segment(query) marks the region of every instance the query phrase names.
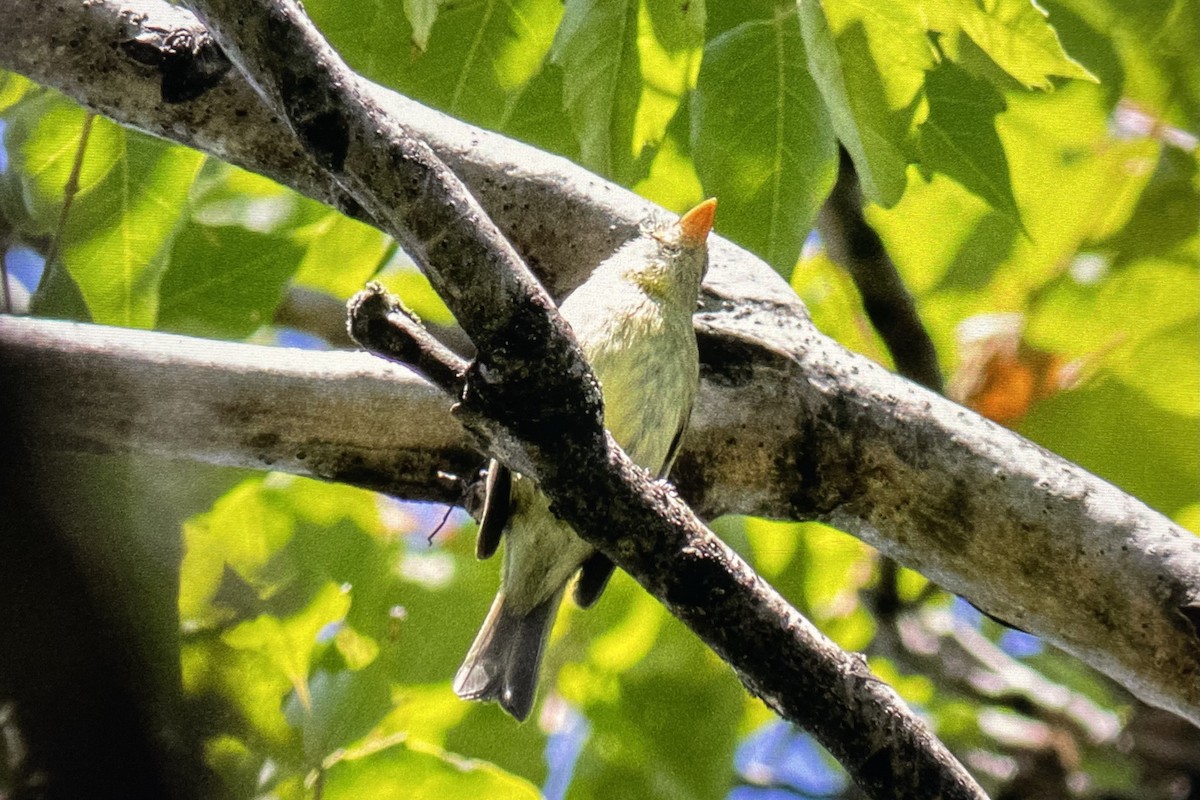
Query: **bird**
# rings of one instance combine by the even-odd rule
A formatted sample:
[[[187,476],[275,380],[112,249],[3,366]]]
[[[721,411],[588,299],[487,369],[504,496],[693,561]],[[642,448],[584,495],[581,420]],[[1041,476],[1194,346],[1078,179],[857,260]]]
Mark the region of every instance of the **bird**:
[[[699,381],[698,349],[691,318],[708,264],[707,241],[714,222],[717,201],[711,197],[677,218],[663,215],[643,221],[637,234],[608,257],[559,307],[601,385],[606,428],[635,463],[663,479],[670,470],[689,420]],[[527,718],[534,704],[543,652],[567,585],[577,576],[572,597],[584,609],[596,603],[615,567],[610,559],[583,540],[550,510],[550,501],[531,479],[490,461],[475,553],[483,560],[492,556],[504,539],[500,589],[452,684],[455,693],[465,700],[495,701],[519,722]]]

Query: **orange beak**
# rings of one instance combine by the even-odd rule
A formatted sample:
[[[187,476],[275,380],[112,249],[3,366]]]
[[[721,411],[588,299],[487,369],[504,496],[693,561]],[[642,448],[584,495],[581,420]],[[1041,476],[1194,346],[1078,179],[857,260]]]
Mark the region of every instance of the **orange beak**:
[[[682,242],[689,246],[700,246],[704,244],[713,225],[717,203],[716,198],[709,198],[687,212],[681,217],[679,223],[682,230]]]

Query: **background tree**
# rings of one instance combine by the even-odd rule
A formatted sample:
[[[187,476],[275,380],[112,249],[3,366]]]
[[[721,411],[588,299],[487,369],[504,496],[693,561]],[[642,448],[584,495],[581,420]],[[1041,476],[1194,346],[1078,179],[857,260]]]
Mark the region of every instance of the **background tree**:
[[[625,579],[594,613],[567,615],[547,672],[558,672],[539,725],[514,729],[496,713],[454,701],[447,682],[495,583],[469,556],[469,534],[444,530],[436,548],[420,541],[441,516],[349,487],[158,460],[162,454],[313,475],[457,502],[461,483],[476,463],[437,397],[361,360],[212,345],[190,362],[186,342],[5,320],[6,407],[22,410],[10,440],[36,446],[9,466],[5,639],[15,654],[3,674],[5,751],[10,786],[65,788],[72,763],[80,780],[206,794],[333,795],[440,780],[438,793],[555,793],[714,796],[739,781],[811,796],[851,792],[802,739],[775,725],[702,644]],[[934,388],[944,368],[956,396],[1195,528],[1197,401],[1195,8],[1181,2],[1130,14],[1116,5],[1053,3],[1049,22],[1033,5],[929,3],[862,10],[840,3],[722,7],[645,3],[405,4],[369,19],[356,4],[308,3],[309,13],[355,70],[452,114],[566,156],[676,211],[710,193],[721,197],[720,231],[770,262],[807,302],[821,330]],[[10,306],[27,286],[34,314],[264,343],[339,342],[343,300],[372,276],[381,279],[431,324],[454,322],[404,256],[381,233],[213,158],[115,126],[10,73],[0,93],[5,122],[4,233]],[[1052,524],[1030,529],[1024,550],[954,561],[949,509],[912,509],[895,487],[853,486],[866,510],[818,497],[842,488],[830,437],[784,436],[745,408],[766,403],[820,425],[823,411],[795,386],[826,384],[832,397],[863,402],[871,426],[842,411],[852,476],[895,478],[869,434],[879,418],[903,420],[933,482],[953,484],[967,466],[943,458],[945,450],[1011,441],[979,425],[955,443],[934,399],[912,394],[932,415],[908,414],[909,391],[810,339],[788,352],[804,312],[748,258],[720,249],[699,323],[707,365],[695,436],[675,478],[699,512],[833,520],[1023,627],[1069,640],[1054,598],[1077,596],[1076,617],[1096,614],[1086,588],[1101,572],[1140,574],[1104,545],[1116,528],[1095,527],[1100,553],[1063,563]],[[992,627],[927,583],[823,525],[725,516],[714,526],[789,598],[929,715],[939,734],[997,796],[1183,796],[1195,782],[1195,730],[1142,706],[1062,653]],[[326,177],[190,16],[162,4],[59,10],[9,3],[0,61],[115,118],[255,169],[361,218],[379,216]],[[566,291],[645,208],[526,150],[498,165],[499,142],[394,102],[388,107],[447,159],[554,293]],[[1126,542],[1171,580],[1197,587],[1195,556],[1131,536]],[[996,510],[981,499],[1013,496],[966,471],[953,498],[969,527]],[[1049,514],[1071,505],[1056,475],[999,472],[998,481],[1038,483]],[[1173,600],[1185,650],[1197,593]],[[786,378],[763,344],[791,353],[799,375]],[[391,402],[419,419],[419,435],[384,411]],[[1188,715],[1188,687],[1175,680],[1176,710]],[[913,545],[893,536],[925,527],[929,538]],[[1170,694],[1148,674],[1134,689]],[[492,762],[463,769],[458,754]]]

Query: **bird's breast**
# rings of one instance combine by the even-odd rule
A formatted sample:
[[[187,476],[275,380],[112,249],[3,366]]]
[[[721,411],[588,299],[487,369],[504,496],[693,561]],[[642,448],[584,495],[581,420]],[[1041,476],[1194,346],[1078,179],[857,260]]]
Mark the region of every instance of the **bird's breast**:
[[[677,432],[690,411],[698,379],[698,362],[695,338],[689,315],[675,320],[653,308],[642,307],[635,313],[609,317],[607,333],[591,341],[584,339],[585,352],[601,384],[605,407],[605,423],[616,440],[635,462],[656,474],[661,471]]]

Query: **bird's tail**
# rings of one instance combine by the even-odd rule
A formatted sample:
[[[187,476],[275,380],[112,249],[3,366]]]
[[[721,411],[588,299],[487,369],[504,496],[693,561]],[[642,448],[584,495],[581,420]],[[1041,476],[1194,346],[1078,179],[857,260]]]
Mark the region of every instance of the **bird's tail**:
[[[498,594],[462,665],[455,676],[453,687],[456,694],[464,699],[496,701],[517,720],[526,720],[535,698],[543,649],[563,595],[561,589],[545,601],[526,613],[516,613],[506,606],[503,590]]]

